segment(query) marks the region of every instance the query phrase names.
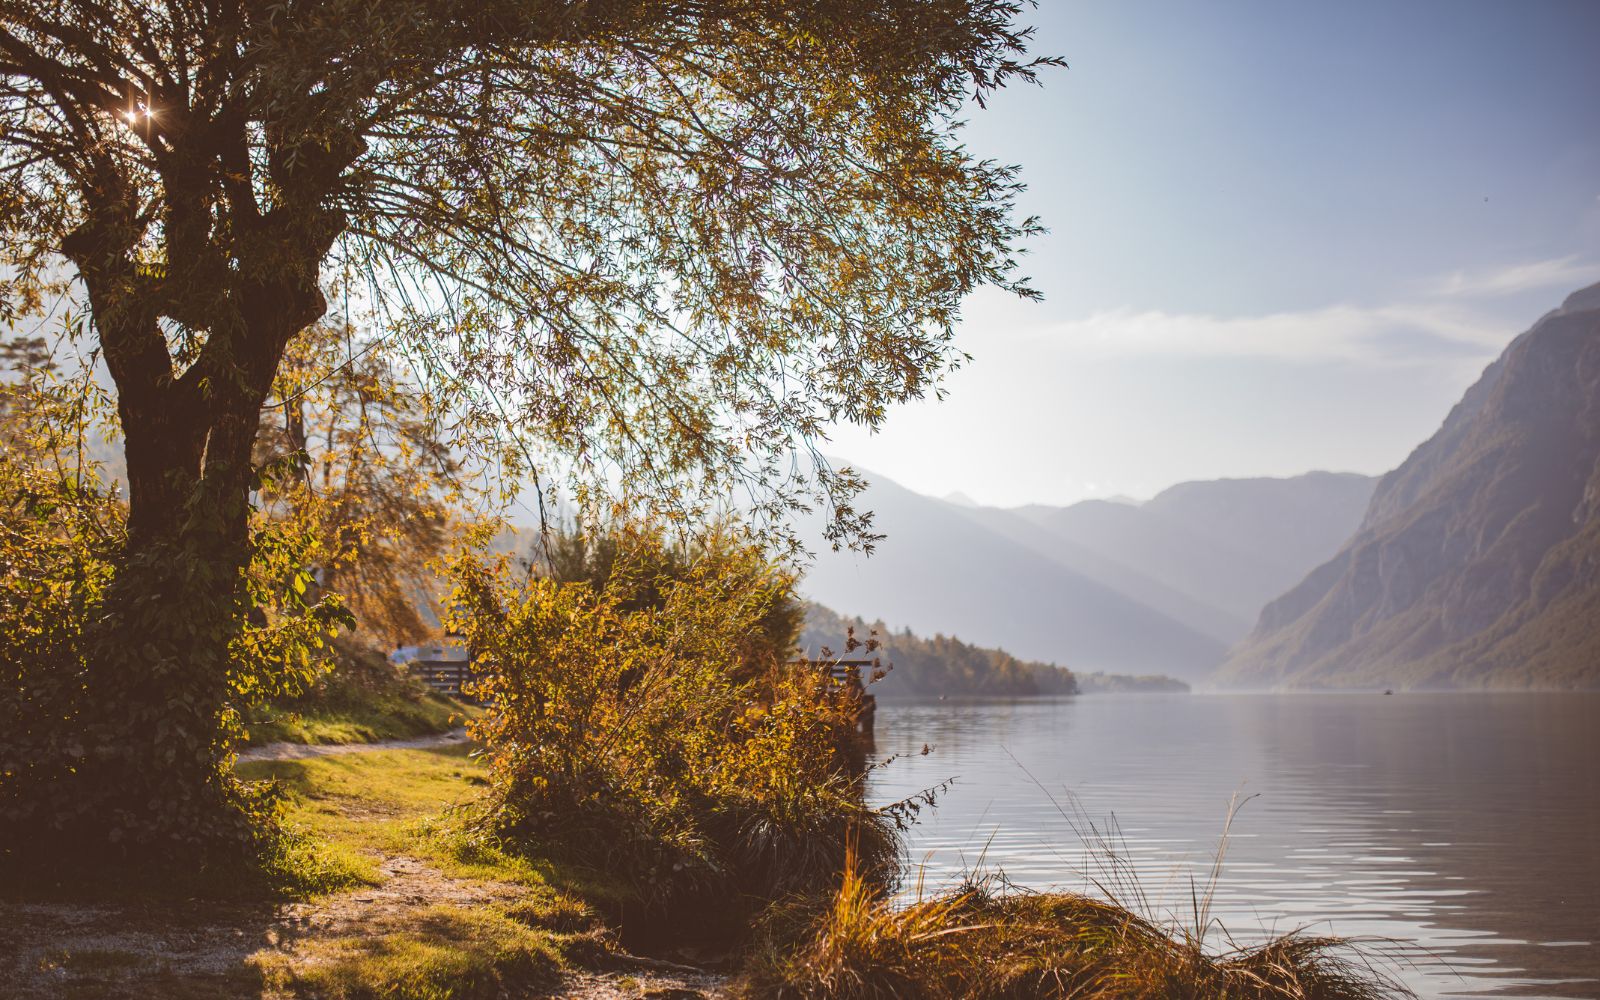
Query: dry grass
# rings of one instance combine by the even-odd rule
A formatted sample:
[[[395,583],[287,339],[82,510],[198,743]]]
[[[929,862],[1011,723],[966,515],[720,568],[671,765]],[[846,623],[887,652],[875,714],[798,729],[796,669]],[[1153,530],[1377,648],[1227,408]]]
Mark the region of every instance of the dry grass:
[[[1191,935],[1174,934],[1118,905],[1076,894],[1022,892],[991,881],[898,906],[852,872],[820,911],[797,906],[770,919],[765,941],[753,956],[743,988],[747,996],[815,1000],[1036,1000],[1047,998],[1150,1000],[1170,998],[1246,1000],[1377,1000],[1405,995],[1341,940],[1290,934],[1256,947],[1209,955]]]

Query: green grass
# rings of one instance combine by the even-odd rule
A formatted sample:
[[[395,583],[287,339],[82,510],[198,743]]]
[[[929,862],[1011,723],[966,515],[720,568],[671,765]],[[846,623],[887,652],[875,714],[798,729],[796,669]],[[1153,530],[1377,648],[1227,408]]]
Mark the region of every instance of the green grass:
[[[257,745],[280,742],[307,744],[369,743],[393,739],[405,739],[447,732],[479,713],[479,709],[410,683],[398,683],[391,689],[357,699],[327,698],[265,706],[252,710],[246,725],[246,744]]]
[[[430,907],[401,925],[310,941],[296,962],[270,952],[255,959],[266,986],[300,996],[312,996],[328,1000],[487,1000],[510,995],[523,995],[553,982],[564,963],[559,937],[547,929],[529,925],[515,912],[503,907],[466,907],[443,905]]]
[[[288,819],[317,835],[365,842],[375,826],[388,829],[400,821],[413,820],[445,811],[473,800],[486,780],[486,770],[473,756],[470,743],[418,750],[378,750],[295,760],[244,762],[237,767],[237,774],[248,780],[276,780],[289,795]]]
[[[365,864],[366,877],[379,882],[378,856],[403,855],[422,860],[450,879],[520,885],[525,891],[519,899],[471,906],[439,904],[419,912],[363,924],[357,932],[326,936],[302,943],[293,959],[266,951],[254,959],[265,985],[299,995],[339,1000],[463,1000],[528,994],[550,983],[567,960],[593,958],[607,949],[593,910],[566,889],[570,880],[554,865],[508,853],[474,837],[466,828],[469,807],[484,785],[485,769],[464,745],[424,750],[387,750],[300,760],[252,762],[239,767],[242,778],[278,781],[287,794],[286,822],[331,856]]]
[[[338,881],[319,874],[322,869],[345,874],[348,884],[374,884],[378,878],[376,855],[406,854],[432,861],[450,858],[453,840],[458,839],[453,816],[477,797],[484,783],[484,768],[471,755],[471,747],[466,744],[425,750],[382,750],[299,760],[247,762],[236,771],[247,780],[275,780],[287,795],[285,822],[292,843],[303,843],[305,854],[285,865],[284,870],[313,893],[339,887]],[[547,883],[508,857],[501,863],[481,863],[468,872],[458,866],[447,874],[483,879],[501,879],[539,888]]]
[[[243,882],[228,893],[229,903],[207,902],[191,908],[180,899],[139,898],[95,933],[156,942],[131,948],[67,936],[40,957],[36,971],[43,979],[26,996],[184,1000],[265,995],[324,1000],[467,1000],[540,995],[569,963],[599,960],[611,951],[611,939],[590,907],[563,887],[563,874],[556,866],[510,854],[471,836],[464,807],[481,794],[485,771],[466,745],[426,750],[381,750],[300,760],[249,762],[237,767],[241,779],[275,782],[281,791],[286,836],[266,867],[277,880]],[[286,896],[307,899],[316,918],[280,924],[275,905]],[[370,893],[386,882],[385,870],[417,881],[389,895]],[[217,949],[217,958],[195,962],[194,947]],[[402,859],[401,868],[385,868],[389,859]]]
[[[479,713],[479,709],[437,693],[391,664],[382,651],[336,640],[333,647],[334,666],[297,697],[249,709],[245,715],[246,743],[256,745],[275,742],[314,744],[365,743],[418,737],[447,731]]]
[[[375,884],[379,879],[376,854],[406,853],[417,839],[410,829],[416,822],[471,800],[482,780],[482,768],[470,756],[469,747],[465,745],[429,750],[376,751],[301,760],[247,762],[238,766],[237,773],[247,780],[275,780],[286,794],[286,848],[273,862],[290,895],[313,895],[361,884]]]
[[[573,902],[573,896],[605,898],[625,890],[603,875],[515,851],[479,831],[471,824],[472,808],[486,784],[486,768],[474,756],[471,744],[419,750],[382,750],[298,760],[247,762],[236,769],[248,780],[276,780],[287,794],[286,823],[290,830],[316,849],[321,864],[355,872],[355,883],[377,880],[377,855],[403,855],[423,860],[450,878],[504,882],[539,891],[531,900],[543,900],[548,909],[540,919],[570,930],[576,906],[592,922],[588,910]]]

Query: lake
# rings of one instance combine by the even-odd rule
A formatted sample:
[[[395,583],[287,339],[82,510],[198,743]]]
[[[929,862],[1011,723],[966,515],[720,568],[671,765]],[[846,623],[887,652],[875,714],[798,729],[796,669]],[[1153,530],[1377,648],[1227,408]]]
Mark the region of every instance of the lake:
[[[892,802],[953,777],[955,781],[909,833],[910,855],[929,885],[942,884],[980,864],[1022,886],[1095,891],[1094,882],[1131,900],[1125,868],[1135,872],[1145,908],[1192,924],[1191,882],[1203,893],[1233,799],[1238,801],[1211,910],[1237,941],[1296,928],[1380,941],[1376,947],[1399,962],[1391,972],[1423,997],[1497,995],[1600,998],[1600,694],[1408,694],[1114,695],[1007,701],[883,702],[878,712],[877,753],[909,755],[873,773],[871,794],[876,802]]]

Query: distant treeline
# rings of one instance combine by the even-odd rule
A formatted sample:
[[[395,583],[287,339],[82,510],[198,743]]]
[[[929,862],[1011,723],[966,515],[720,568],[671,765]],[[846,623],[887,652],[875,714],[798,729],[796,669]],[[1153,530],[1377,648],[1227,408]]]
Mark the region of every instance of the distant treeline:
[[[1080,694],[1120,693],[1152,693],[1169,692],[1186,693],[1191,690],[1188,684],[1180,680],[1163,675],[1141,675],[1135,676],[1095,672],[1075,674]]]
[[[905,630],[892,633],[884,623],[868,623],[859,618],[850,619],[812,602],[806,607],[806,624],[799,643],[808,656],[817,657],[825,647],[837,658],[880,658],[893,669],[872,689],[876,694],[893,697],[928,695],[978,695],[1011,696],[1062,695],[1079,693],[1077,679],[1070,670],[1055,665],[1021,660],[1003,651],[977,646],[940,634],[925,639]],[[862,649],[848,654],[845,649],[847,633],[853,627],[857,638],[864,641],[875,632],[882,646],[874,655]]]

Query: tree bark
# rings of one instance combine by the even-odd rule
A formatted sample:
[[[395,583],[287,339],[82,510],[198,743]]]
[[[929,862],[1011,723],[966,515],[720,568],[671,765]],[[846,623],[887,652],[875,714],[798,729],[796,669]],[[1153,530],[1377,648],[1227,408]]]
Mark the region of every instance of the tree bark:
[[[262,407],[289,339],[321,316],[326,304],[315,281],[318,248],[307,253],[302,266],[274,272],[271,280],[242,276],[226,295],[232,312],[208,332],[207,344],[189,371],[175,372],[154,305],[128,274],[95,264],[109,257],[85,235],[76,252],[109,368],[116,382],[127,459],[128,543],[97,620],[90,623],[86,644],[82,763],[75,771],[59,849],[109,862],[135,855],[143,871],[168,871],[249,859],[276,828],[232,774],[230,743],[236,717],[231,648],[250,610],[244,576],[251,557],[250,497],[254,476],[251,454]]]

